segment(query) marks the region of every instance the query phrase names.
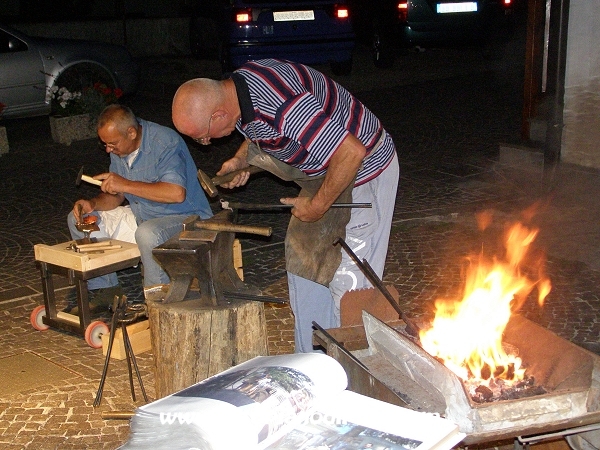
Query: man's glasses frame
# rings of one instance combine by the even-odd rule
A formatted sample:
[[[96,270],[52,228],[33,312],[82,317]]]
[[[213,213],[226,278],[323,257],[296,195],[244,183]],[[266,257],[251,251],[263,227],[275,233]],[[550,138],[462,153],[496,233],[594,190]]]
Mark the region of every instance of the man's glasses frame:
[[[207,133],[203,136],[196,138],[192,138],[195,142],[205,146],[211,144],[210,130],[212,119],[214,114],[212,115],[211,115],[209,119]]]

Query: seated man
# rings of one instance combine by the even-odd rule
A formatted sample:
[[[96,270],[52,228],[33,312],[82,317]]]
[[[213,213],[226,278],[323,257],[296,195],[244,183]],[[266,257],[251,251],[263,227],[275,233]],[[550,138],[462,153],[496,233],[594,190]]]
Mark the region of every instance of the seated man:
[[[197,170],[186,144],[177,132],[169,128],[137,118],[129,108],[123,105],[113,104],[105,108],[98,118],[97,132],[103,146],[110,155],[111,163],[108,172],[93,176],[98,180],[102,180],[101,193],[94,198],[77,200],[68,217],[68,225],[73,240],[84,238],[83,233],[77,230],[76,223],[81,222],[85,214],[97,215],[101,231],[92,233],[90,237],[106,237],[119,239],[119,232],[135,232],[134,238],[140,250],[145,287],[169,283],[169,277],[153,257],[152,250],[182,230],[182,221],[190,215],[198,215],[203,219],[211,217],[212,211],[197,178]],[[96,307],[103,303],[110,304],[115,295],[122,295],[116,273],[88,280],[88,287],[93,293],[91,300]],[[120,208],[126,199],[129,204],[126,208]]]

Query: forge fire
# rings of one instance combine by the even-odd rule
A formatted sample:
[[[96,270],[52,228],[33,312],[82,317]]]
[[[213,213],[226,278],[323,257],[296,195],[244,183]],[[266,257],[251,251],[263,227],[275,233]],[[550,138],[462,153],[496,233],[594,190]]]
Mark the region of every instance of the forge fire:
[[[505,398],[515,391],[529,390],[528,395],[535,395],[540,388],[534,387],[534,380],[526,375],[526,370],[516,348],[512,348],[502,342],[503,333],[512,313],[518,311],[533,290],[537,290],[538,303],[541,307],[551,287],[550,281],[543,275],[543,261],[536,261],[533,265],[538,272],[533,276],[522,268],[532,244],[539,231],[517,222],[508,228],[503,241],[504,254],[488,258],[483,253],[467,258],[467,263],[462,299],[438,299],[435,303],[435,317],[429,328],[420,331],[420,343],[428,353],[440,360],[451,370],[462,379],[472,398],[477,402],[490,401]],[[482,229],[489,223],[489,217],[481,214],[479,222]],[[532,267],[531,261],[528,261],[528,270]]]

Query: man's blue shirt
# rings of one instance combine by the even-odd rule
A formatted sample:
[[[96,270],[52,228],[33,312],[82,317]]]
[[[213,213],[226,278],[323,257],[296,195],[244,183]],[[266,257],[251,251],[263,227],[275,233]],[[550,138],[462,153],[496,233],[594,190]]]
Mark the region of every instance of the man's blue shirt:
[[[186,188],[186,199],[181,203],[162,203],[149,200],[130,194],[124,194],[129,203],[138,223],[148,220],[169,215],[190,215],[197,214],[202,218],[212,217],[212,212],[205,194],[198,181],[196,166],[183,139],[176,131],[152,122],[138,119],[142,127],[142,138],[139,152],[129,169],[126,159],[110,153],[111,162],[109,170],[129,180],[151,183],[163,182],[176,184]]]

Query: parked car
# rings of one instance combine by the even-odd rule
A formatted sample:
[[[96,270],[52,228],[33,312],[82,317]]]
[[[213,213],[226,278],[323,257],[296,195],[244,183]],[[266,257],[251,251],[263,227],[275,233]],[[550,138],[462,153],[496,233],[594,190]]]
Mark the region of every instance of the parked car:
[[[96,83],[102,83],[110,88],[122,90],[125,95],[134,93],[137,88],[139,76],[138,66],[125,47],[112,44],[79,40],[43,38],[32,37],[4,25],[0,24],[0,99],[0,103],[4,104],[3,118],[16,118],[50,114],[51,106],[46,95],[49,89],[55,86],[67,88],[71,92],[79,91]]]
[[[455,44],[468,42],[485,44],[509,35],[513,10],[513,0],[349,0],[356,33],[362,40],[372,46],[374,64],[379,67],[389,67],[393,62],[394,49],[400,47]]]
[[[352,67],[352,53],[355,43],[355,37],[345,0],[196,0],[190,26],[190,43],[192,53],[199,57],[219,57],[224,72],[234,69],[251,60],[266,58],[279,58],[307,64],[331,64],[332,71],[337,74],[350,74]]]

